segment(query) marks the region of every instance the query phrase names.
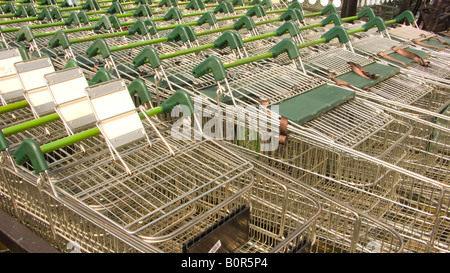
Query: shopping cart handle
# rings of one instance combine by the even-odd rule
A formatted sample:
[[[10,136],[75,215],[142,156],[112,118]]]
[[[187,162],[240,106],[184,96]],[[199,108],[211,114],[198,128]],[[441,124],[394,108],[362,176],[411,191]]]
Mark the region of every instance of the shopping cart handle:
[[[329,12],[332,13],[338,13],[337,9],[336,8],[333,4],[331,4],[327,5],[324,9],[321,10],[321,15],[324,15]]]
[[[294,21],[298,20],[302,21],[304,18],[304,17],[301,11],[297,9],[288,9],[287,11],[282,14],[281,13],[280,20],[284,21],[288,21],[290,20]]]
[[[97,84],[108,81],[112,79],[110,74],[106,69],[102,68],[100,68],[88,83],[89,86]]]
[[[286,52],[291,60],[300,57],[300,53],[298,48],[296,44],[293,40],[289,39],[284,39],[278,43],[270,49],[269,50],[272,54],[272,56],[276,58],[277,57],[281,54],[285,52]]]
[[[172,96],[168,98],[165,102],[161,103],[159,107],[161,107],[163,113],[167,113],[171,111],[175,106],[179,105],[183,105],[187,106],[190,111],[190,115],[194,113],[194,105],[192,100],[189,94],[184,90],[177,90]]]
[[[15,36],[15,40],[18,42],[24,41],[31,42],[34,38],[34,37],[31,31],[29,26],[27,24],[26,26],[22,26],[16,34]]]
[[[23,5],[19,5],[18,8],[14,14],[15,17],[23,17],[27,16],[27,12],[25,6]]]
[[[183,25],[178,25],[167,37],[168,41],[177,41],[181,40],[183,42],[191,41],[191,42],[196,40],[196,36],[191,26]]]
[[[148,32],[147,26],[145,24],[141,19],[138,19],[132,26],[128,31],[129,34],[132,35],[136,33],[137,33],[140,35],[146,35]]]
[[[94,25],[94,29],[97,30],[101,30],[103,27],[106,30],[108,30],[112,28],[112,25],[108,16],[104,15],[102,15],[99,21]]]
[[[385,31],[387,27],[386,26],[383,20],[379,17],[375,17],[373,18],[365,24],[363,26],[364,30],[366,31],[375,26],[377,27],[378,31]]]
[[[119,2],[115,2],[107,9],[107,13],[112,14],[119,13],[123,13],[124,11],[124,9],[121,3]]]
[[[61,46],[64,50],[70,47],[70,43],[66,34],[63,30],[59,30],[55,32],[55,33],[51,38],[48,43],[50,48],[53,48],[51,49]]]
[[[283,24],[275,31],[277,36],[281,36],[286,33],[289,33],[291,37],[298,35],[300,33],[300,29],[299,28],[295,23],[291,21],[288,21]]]
[[[333,13],[331,14],[321,21],[322,25],[324,26],[332,22],[333,22],[335,26],[342,25],[343,23],[341,16],[337,13]]]
[[[47,21],[51,21],[52,17],[52,16],[49,9],[46,7],[44,8],[43,8],[39,15],[38,14],[37,19],[41,21],[46,19]]]
[[[135,0],[135,2],[133,3],[138,4],[153,4],[153,0]]]
[[[214,78],[216,81],[220,81],[226,78],[227,75],[224,66],[222,62],[218,57],[214,56],[210,56],[205,60],[203,61],[192,70],[194,77],[198,78],[210,72],[210,70],[213,74]]]
[[[350,38],[346,30],[341,26],[335,26],[321,36],[321,38],[324,38],[326,43],[337,37],[339,39],[340,43],[347,43],[350,39]]]
[[[177,0],[163,0],[159,2],[158,6],[161,7],[165,6],[168,7],[172,7],[170,6],[177,7],[178,5],[178,4]]]
[[[288,6],[288,9],[297,9],[301,11],[303,11],[303,8],[300,2],[298,1],[294,1],[295,2]]]
[[[208,23],[210,26],[215,24],[217,21],[217,19],[215,15],[210,11],[206,12],[197,20],[197,25],[201,26],[202,25],[205,23]]]
[[[118,18],[115,14],[109,16],[109,21],[110,21],[113,28],[116,29],[120,29],[121,25],[121,24]]]
[[[190,10],[197,10],[201,9],[200,4],[201,1],[195,0],[191,0],[185,7],[185,9]]]
[[[256,5],[251,8],[251,9],[246,12],[246,16],[247,15],[251,17],[255,16],[259,18],[267,15],[266,11],[264,9],[261,5]]]
[[[77,15],[80,22],[83,22],[85,25],[89,23],[89,18],[86,12],[87,11],[80,11]]]
[[[13,2],[9,1],[8,2],[5,6],[3,10],[4,13],[15,13],[16,11],[15,7]]]
[[[266,6],[266,8],[272,8],[273,6],[273,4],[271,0],[264,0],[260,2],[259,5],[264,6]]]
[[[204,0],[205,5],[207,3],[215,3],[218,1],[216,0]]]
[[[134,11],[133,16],[136,17],[143,17],[152,16],[153,14],[153,13],[150,6],[147,4],[142,4]]]
[[[91,58],[98,55],[98,54],[102,54],[100,55],[104,58],[110,57],[111,53],[108,46],[106,42],[103,38],[99,38],[93,42],[86,51],[87,56],[90,58]]]
[[[33,167],[36,174],[38,174],[48,169],[46,161],[43,154],[40,149],[39,145],[32,139],[25,139],[18,147],[13,154],[13,158],[17,165],[21,165],[25,162],[30,161]]]
[[[232,4],[229,2],[221,2],[213,11],[213,13],[229,13],[234,12],[234,8]]]
[[[241,5],[239,6],[244,6],[245,4],[244,0],[232,0],[232,4],[235,6]]]
[[[41,5],[50,5],[48,6],[56,5],[56,1],[48,0],[42,0],[40,4]]]
[[[100,10],[100,6],[97,0],[86,0],[86,2],[82,5],[82,9],[85,10]]]
[[[144,22],[147,27],[148,31],[151,35],[155,35],[158,31],[158,30],[155,23],[152,20],[148,19],[144,21]]]
[[[217,38],[213,43],[214,47],[217,48],[222,49],[227,47],[229,45],[230,49],[243,48],[244,44],[241,37],[237,31],[225,31],[222,35]]]
[[[9,145],[6,139],[6,138],[3,133],[3,130],[0,130],[0,151],[3,151],[9,148]]]
[[[37,17],[37,12],[33,4],[28,4],[26,8],[27,14],[32,17]]]
[[[133,95],[137,94],[140,100],[141,104],[144,104],[151,101],[151,98],[150,93],[147,88],[147,87],[142,79],[136,78],[129,84],[127,88],[130,94],[130,96],[135,96]]]
[[[166,21],[173,19],[173,20],[177,21],[182,19],[183,17],[179,9],[175,7],[173,7],[164,15],[163,19]]]
[[[370,19],[369,20],[373,19],[376,16],[374,12],[371,7],[366,7],[366,8],[361,11],[361,12],[357,14],[357,18],[360,19],[361,19],[366,16]]]
[[[72,60],[69,60],[66,64],[63,69],[67,69],[75,67],[79,67],[78,63],[74,59],[70,59]]]
[[[53,19],[58,20],[62,20],[63,17],[61,12],[59,8],[58,7],[54,7],[51,11],[52,20]]]
[[[411,24],[416,21],[415,20],[414,16],[412,12],[408,10],[406,10],[395,18],[396,23],[400,23],[404,21],[405,19],[408,24]]]
[[[242,17],[237,21],[235,22],[233,26],[235,30],[239,30],[243,27],[245,26],[247,30],[252,30],[257,27],[253,19],[250,17],[246,15]]]
[[[136,68],[142,65],[148,61],[153,69],[157,68],[161,65],[161,61],[158,54],[154,48],[150,46],[146,46],[133,60],[133,64]]]

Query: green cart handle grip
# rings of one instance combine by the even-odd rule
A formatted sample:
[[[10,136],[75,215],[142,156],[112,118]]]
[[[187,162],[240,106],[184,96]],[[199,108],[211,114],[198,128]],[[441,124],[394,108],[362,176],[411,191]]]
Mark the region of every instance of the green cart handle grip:
[[[329,12],[332,13],[338,13],[337,9],[336,8],[333,4],[330,4],[328,5],[323,9],[320,11],[322,16],[323,15],[324,15]]]
[[[364,8],[361,12],[357,14],[357,18],[360,19],[361,19],[366,16],[370,19],[369,20],[373,19],[375,16],[376,18],[376,16],[372,8],[368,7]]]
[[[78,17],[76,12],[71,12],[66,20],[64,21],[65,25],[69,25],[68,26],[72,25],[72,24],[76,26],[80,24],[80,21]]]
[[[85,25],[89,24],[90,21],[88,16],[86,12],[87,11],[80,11],[77,15],[80,22],[81,22]]]
[[[121,25],[121,24],[117,16],[118,15],[113,14],[109,16],[109,21],[110,21],[113,28],[116,29],[120,29]]]
[[[206,12],[197,20],[197,25],[201,26],[202,25],[205,23],[208,23],[210,26],[215,24],[217,21],[217,19],[215,15],[210,11]]]
[[[332,22],[333,22],[335,26],[342,25],[343,23],[341,16],[337,13],[333,13],[329,15],[326,18],[321,21],[322,25],[324,26]]]
[[[52,16],[50,10],[46,7],[44,8],[43,8],[41,12],[37,17],[37,19],[41,21],[47,19],[49,22],[52,18]]]
[[[168,41],[180,41],[184,42],[191,41],[191,42],[196,40],[196,35],[191,26],[185,25],[178,25],[167,37]]]
[[[72,4],[70,5],[68,0],[64,0],[63,3],[62,2],[60,6],[63,7],[69,7],[76,6],[75,2],[73,1],[71,1]]]
[[[109,57],[111,54],[110,50],[106,42],[103,38],[99,38],[93,42],[86,51],[87,56],[90,58],[91,58],[98,55],[99,54],[101,54],[102,57],[105,58]]]
[[[3,151],[9,148],[9,145],[6,139],[6,138],[3,133],[3,130],[0,130],[0,151]]]
[[[32,17],[37,17],[37,12],[33,4],[28,4],[26,8],[27,14]]]
[[[70,44],[70,42],[68,38],[66,33],[62,30],[59,30],[55,32],[55,33],[51,38],[48,43],[50,48],[56,48],[60,46],[65,50],[65,49],[69,48]]]
[[[115,2],[107,9],[107,13],[112,14],[120,13],[124,13],[124,9],[121,3],[119,2]]]
[[[68,69],[76,67],[79,67],[79,65],[76,60],[70,59],[72,60],[69,60],[66,64],[63,69]]]
[[[4,14],[5,13],[9,13],[14,14],[16,11],[15,7],[13,2],[9,1],[8,2],[3,9]]]
[[[295,1],[290,5],[289,4],[288,9],[297,9],[301,11],[303,11],[303,9],[302,5],[299,1]]]
[[[266,8],[272,8],[273,6],[273,4],[271,0],[264,0],[262,1],[258,4],[262,6],[262,7],[266,6]]]
[[[58,20],[62,20],[63,18],[63,16],[59,8],[58,7],[54,7],[51,11],[51,15],[53,19]]]
[[[26,17],[27,15],[26,7],[23,5],[19,5],[15,13],[14,12],[14,17]]]
[[[137,4],[153,4],[153,1],[151,0],[135,0],[134,3]]]
[[[188,107],[190,111],[190,115],[194,113],[194,105],[192,100],[189,94],[184,90],[177,90],[175,93],[164,102],[160,104],[163,113],[167,113],[171,111],[175,106],[180,105],[184,105]]]
[[[147,88],[147,87],[142,79],[136,78],[129,84],[127,88],[129,92],[130,96],[135,96],[133,95],[137,94],[139,98],[141,103],[144,104],[151,101],[151,98],[150,93]]]
[[[321,38],[324,38],[326,43],[337,37],[339,39],[340,43],[347,43],[350,39],[350,38],[346,30],[341,26],[335,26],[321,36]]]
[[[278,57],[282,53],[286,52],[291,60],[300,57],[300,53],[298,48],[296,44],[293,40],[289,39],[284,39],[278,43],[270,49],[269,50],[274,58]]]
[[[132,35],[136,33],[137,33],[140,35],[144,35],[148,34],[148,30],[146,25],[145,24],[143,20],[139,19],[132,25],[132,26],[128,31],[129,34]]]
[[[34,39],[34,35],[33,35],[29,26],[27,24],[26,26],[22,26],[16,34],[15,36],[15,40],[18,42],[25,41],[30,42]]]
[[[98,21],[94,26],[94,30],[99,30],[103,28],[107,30],[111,29],[112,27],[112,25],[108,16],[104,15],[102,15]]]
[[[133,16],[136,17],[143,17],[152,16],[153,14],[153,13],[150,6],[147,4],[142,4],[133,12]]]
[[[238,32],[234,31],[226,31],[216,39],[213,43],[214,47],[217,48],[222,49],[228,46],[231,48],[229,49],[243,48],[244,44],[242,39]]]
[[[190,0],[190,1],[185,7],[185,9],[190,10],[197,10],[201,9],[200,6],[199,1],[195,0]]]
[[[21,165],[25,162],[30,161],[33,167],[36,174],[38,174],[48,169],[46,161],[43,154],[40,149],[39,145],[32,139],[25,139],[13,153],[13,157],[16,164]]]
[[[246,15],[242,17],[233,24],[233,26],[235,30],[239,30],[243,27],[245,26],[247,30],[252,30],[257,27],[253,19],[249,16]]]
[[[245,4],[244,0],[232,0],[233,7],[234,6],[244,6]]]
[[[297,9],[288,9],[288,10],[284,12],[284,13],[280,15],[280,20],[284,21],[288,21],[290,20],[294,21],[298,20],[302,21],[304,18],[304,17],[301,11]]]
[[[256,5],[251,8],[251,9],[246,12],[246,16],[247,15],[251,17],[255,16],[259,18],[267,15],[266,11],[264,9],[261,5]]]
[[[155,35],[158,31],[158,29],[154,21],[149,19],[145,20],[144,22],[147,27],[148,31],[151,35]]]
[[[416,21],[415,20],[414,16],[412,12],[408,10],[407,10],[403,12],[395,18],[396,23],[401,23],[405,20],[408,24],[411,24]]]
[[[88,83],[89,86],[97,84],[108,81],[110,81],[112,78],[110,74],[106,69],[102,68],[100,68]]]
[[[363,26],[364,30],[366,31],[375,26],[377,27],[378,31],[385,31],[387,27],[386,26],[383,20],[379,17],[375,17],[373,18],[365,24]]]
[[[86,2],[82,5],[82,9],[85,10],[100,10],[100,6],[97,0],[86,0]]]
[[[250,5],[253,6],[254,5],[258,5],[260,2],[260,0],[255,0],[251,1]]]
[[[229,13],[234,12],[234,8],[232,4],[229,2],[221,2],[213,11],[213,13]]]
[[[275,32],[277,36],[281,36],[286,33],[289,33],[291,37],[295,36],[301,33],[299,28],[294,22],[290,21],[287,21],[279,27]]]
[[[227,74],[225,70],[224,66],[221,60],[216,56],[211,55],[213,56],[210,56],[195,67],[193,68],[192,72],[194,76],[194,77],[198,78],[206,74],[210,71],[213,73],[214,78],[216,81],[220,81],[226,78]]]
[[[56,0],[55,1],[49,0],[42,0],[40,4],[41,5],[47,5],[51,6],[56,5]]]
[[[173,19],[173,20],[177,21],[182,19],[183,17],[178,7],[173,7],[164,15],[163,19],[166,21]]]
[[[159,2],[158,5],[160,7],[166,6],[167,7],[177,7],[178,5],[178,4],[177,0],[163,0]]]
[[[216,0],[204,0],[205,5],[207,3],[212,3],[210,4],[215,3],[218,1]]]
[[[153,69],[157,68],[161,65],[161,61],[158,54],[154,48],[150,46],[146,46],[133,60],[133,66],[137,68],[138,67],[142,65],[148,61]]]

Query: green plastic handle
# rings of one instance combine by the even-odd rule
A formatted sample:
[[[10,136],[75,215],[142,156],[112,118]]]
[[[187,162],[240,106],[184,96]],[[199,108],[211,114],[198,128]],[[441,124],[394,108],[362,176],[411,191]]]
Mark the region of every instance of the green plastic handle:
[[[198,1],[196,0],[190,0],[190,1],[185,7],[185,9],[190,10],[197,10],[201,9]]]
[[[98,55],[100,53],[103,58],[106,58],[110,56],[112,54],[111,53],[108,46],[106,42],[103,38],[99,38],[93,42],[86,51],[87,56],[90,58],[91,58]]]
[[[78,62],[72,59],[70,60],[69,60],[66,64],[63,69],[69,69],[75,67],[79,67]]]
[[[331,14],[321,21],[322,25],[324,26],[332,22],[333,22],[335,26],[342,25],[343,23],[343,22],[340,15],[337,13],[333,13]]]
[[[41,5],[47,5],[51,6],[56,5],[56,0],[55,1],[49,0],[42,0],[40,4]]]
[[[220,3],[218,6],[217,5],[213,11],[213,13],[228,13],[230,12],[229,7],[225,2]]]
[[[80,11],[77,15],[80,22],[81,22],[86,25],[89,24],[90,21],[88,16],[86,12],[87,11]]]
[[[204,23],[208,23],[210,25],[214,25],[217,21],[217,19],[215,15],[210,11],[206,12],[197,20],[197,25],[203,25]]]
[[[46,161],[43,154],[40,149],[39,145],[32,139],[25,139],[13,153],[13,157],[17,165],[21,165],[25,162],[30,161],[33,167],[36,174],[38,174],[48,169]]]
[[[3,151],[9,148],[9,145],[6,139],[6,138],[3,133],[3,130],[0,130],[0,151]]]
[[[141,103],[143,104],[151,101],[151,97],[149,92],[145,83],[142,79],[136,78],[128,85],[128,90],[131,96],[133,96],[137,94],[139,98]]]
[[[156,25],[153,20],[148,19],[144,21],[144,22],[147,27],[148,31],[151,35],[155,35],[158,31],[157,27],[156,26]]]
[[[121,28],[121,24],[117,16],[118,15],[113,14],[109,16],[109,20],[111,24],[114,29],[119,29]]]
[[[273,6],[273,4],[271,0],[264,0],[260,2],[259,5],[264,6],[266,6],[266,8],[272,8]]]
[[[216,56],[211,55],[213,56],[210,56],[195,67],[193,68],[192,72],[194,76],[194,77],[198,78],[206,74],[210,71],[212,72],[216,81],[220,81],[226,78],[227,75],[225,69],[221,60]]]
[[[133,3],[138,4],[151,4],[154,2],[151,0],[135,0],[135,2]]]
[[[111,29],[112,27],[112,25],[108,16],[104,15],[103,14],[95,25],[94,28],[95,30],[99,30],[103,28],[107,30]]]
[[[238,32],[234,31],[225,31],[222,35],[217,38],[213,43],[214,47],[217,48],[222,49],[228,46],[232,49],[241,48],[245,45],[244,44],[241,37]]]
[[[295,1],[287,7],[289,8],[287,9],[297,9],[301,11],[303,11],[303,9],[302,5],[299,1]]]
[[[177,90],[174,94],[159,106],[162,108],[163,113],[167,113],[171,111],[175,106],[180,105],[184,105],[188,107],[190,111],[190,115],[194,113],[194,105],[192,100],[189,94],[184,90]]]
[[[26,26],[22,26],[16,34],[15,36],[15,40],[18,42],[24,41],[31,42],[34,38],[34,37],[31,31],[29,26],[27,24]]]
[[[112,14],[120,13],[124,13],[124,9],[121,3],[119,2],[115,2],[107,9],[107,13]]]
[[[376,16],[372,8],[368,7],[364,8],[361,12],[357,14],[357,18],[360,19],[361,19],[366,16],[370,19],[369,20],[373,19],[375,16],[376,18]]]
[[[235,6],[244,6],[245,4],[244,0],[232,0],[232,4]]]
[[[82,5],[82,9],[85,10],[100,10],[100,6],[97,0],[88,0]]]
[[[238,30],[245,26],[247,30],[252,30],[257,27],[256,26],[254,20],[249,16],[245,15],[235,22],[233,26],[235,30]]]
[[[347,43],[350,39],[350,38],[346,30],[341,26],[335,26],[321,36],[321,38],[324,38],[326,43],[337,37],[339,39],[340,43]]]
[[[69,16],[64,22],[66,25],[73,25],[78,26],[80,23],[80,21],[76,12],[71,12]]]
[[[147,6],[149,6],[145,4],[141,4],[133,13],[133,16],[136,17],[144,17],[151,16],[148,12]]]
[[[16,11],[15,7],[13,2],[9,1],[8,2],[5,6],[3,10],[4,13],[15,13]]]
[[[49,22],[52,18],[52,16],[50,11],[46,6],[37,17],[37,19],[42,21],[43,20],[47,19]]]
[[[327,5],[324,9],[321,10],[321,14],[324,15],[329,12],[332,13],[338,13],[337,9],[336,8],[333,4],[331,4]]]
[[[51,38],[48,43],[50,48],[55,48],[60,46],[64,49],[66,49],[70,46],[70,42],[66,34],[63,30],[59,30],[55,32],[55,33]]]
[[[133,64],[136,68],[142,65],[148,61],[150,63],[151,67],[155,69],[161,65],[161,61],[158,54],[154,48],[150,46],[146,46],[133,60]]]
[[[167,21],[172,19],[176,21],[181,20],[183,17],[179,9],[175,7],[173,7],[164,15],[163,19]]]
[[[173,7],[171,6],[175,7],[179,5],[178,4],[176,0],[163,0],[159,2],[158,5],[160,7],[166,6],[167,7]]]
[[[300,33],[300,29],[299,28],[294,22],[290,21],[287,21],[283,24],[275,31],[277,36],[280,36],[286,33],[289,33],[291,37],[298,35]]]
[[[375,17],[373,18],[365,24],[363,26],[364,30],[366,31],[374,26],[376,26],[378,30],[379,31],[383,31],[387,28],[383,20],[379,17]]]
[[[14,14],[15,17],[26,17],[27,15],[26,7],[23,5],[19,5],[15,13]]]
[[[267,15],[267,14],[263,7],[259,5],[256,5],[251,8],[251,9],[246,12],[246,16],[247,15],[251,17],[255,16],[259,18]]]
[[[185,42],[190,41],[194,41],[196,40],[196,36],[191,26],[185,25],[178,25],[167,37],[168,41],[180,41]]]
[[[272,54],[272,56],[276,58],[277,57],[281,54],[285,52],[286,52],[291,60],[299,57],[300,55],[299,49],[294,41],[290,39],[284,39],[278,43],[270,49],[269,50]]]
[[[133,35],[133,34],[137,33],[141,35],[146,35],[148,32],[147,26],[145,24],[141,19],[138,19],[132,26],[129,30],[128,29],[129,34]]]
[[[33,4],[28,4],[26,10],[28,15],[32,17],[37,17],[37,12]]]
[[[302,21],[304,18],[304,17],[301,11],[297,9],[289,9],[282,14],[281,13],[280,20],[284,21],[288,21],[290,20],[294,21],[298,20]]]
[[[401,23],[405,20],[408,24],[411,24],[416,21],[415,20],[414,16],[412,12],[408,10],[406,10],[396,17],[395,20],[397,23]]]
[[[110,74],[106,69],[102,68],[100,68],[88,83],[89,86],[97,84],[104,82],[110,81],[112,78]]]

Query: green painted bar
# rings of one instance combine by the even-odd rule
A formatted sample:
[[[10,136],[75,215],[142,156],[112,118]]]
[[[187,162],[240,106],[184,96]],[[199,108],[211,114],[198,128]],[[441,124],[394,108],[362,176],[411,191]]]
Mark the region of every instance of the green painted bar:
[[[6,137],[13,134],[32,128],[51,122],[59,119],[60,118],[58,114],[54,112],[54,114],[49,115],[36,119],[25,122],[9,127],[3,129],[4,136]]]
[[[21,101],[13,103],[3,106],[0,107],[0,114],[1,114],[15,110],[23,108],[29,105],[27,101],[25,100],[23,101]]]

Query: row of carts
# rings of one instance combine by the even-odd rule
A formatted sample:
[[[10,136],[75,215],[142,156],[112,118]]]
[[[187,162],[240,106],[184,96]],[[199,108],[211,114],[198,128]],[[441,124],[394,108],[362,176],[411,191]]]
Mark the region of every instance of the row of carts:
[[[449,122],[450,84],[450,52],[448,39],[419,29],[412,14],[408,11],[389,21],[382,21],[369,7],[352,17],[342,18],[332,3],[317,13],[303,10],[301,3],[272,0],[192,1],[163,0],[109,1],[84,1],[1,1],[0,100],[1,148],[0,208],[28,227],[62,252],[229,252],[252,253],[282,252],[319,253],[347,253],[450,252]]]

